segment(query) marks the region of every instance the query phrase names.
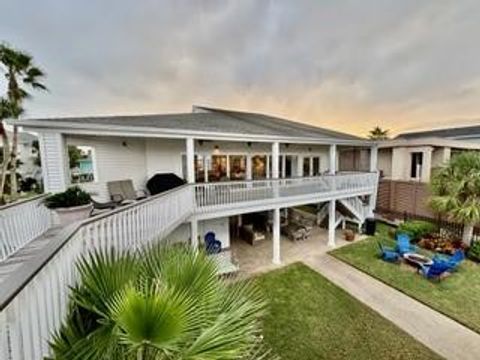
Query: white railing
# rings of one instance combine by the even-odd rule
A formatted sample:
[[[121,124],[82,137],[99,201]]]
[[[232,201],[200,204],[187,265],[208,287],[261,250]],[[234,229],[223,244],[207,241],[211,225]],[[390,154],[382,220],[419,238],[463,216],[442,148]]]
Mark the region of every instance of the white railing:
[[[369,213],[369,205],[364,203],[359,197],[352,197],[350,198],[342,199],[341,201],[344,205],[346,207],[357,217],[359,221],[363,222],[367,217]]]
[[[53,332],[57,330],[66,313],[69,287],[73,285],[77,278],[75,264],[77,259],[92,250],[107,249],[113,248],[119,250],[136,248],[165,237],[176,227],[193,215],[225,206],[233,208],[249,202],[272,200],[285,200],[293,198],[314,199],[310,195],[326,193],[333,198],[343,198],[365,194],[370,194],[376,190],[377,175],[365,173],[303,178],[187,185],[89,219],[66,228],[49,243],[47,248],[42,249],[31,259],[18,265],[14,272],[3,277],[0,288],[0,359],[12,360],[25,359],[39,359],[49,355],[48,343]]]
[[[53,332],[57,330],[66,312],[69,287],[75,283],[76,277],[75,261],[81,256],[86,254],[92,249],[108,249],[113,248],[119,250],[135,248],[165,237],[172,230],[191,216],[194,210],[193,187],[184,186],[166,193],[143,200],[103,215],[97,216],[67,228],[53,240],[48,249],[43,251],[25,267],[21,268],[4,281],[0,289],[0,359],[10,360],[25,359],[41,359],[49,354],[48,342]]]
[[[14,253],[26,244],[44,233],[52,224],[52,216],[51,211],[44,206],[43,201],[47,195],[40,195],[32,198],[6,205],[0,207],[0,261],[2,261]]]
[[[313,177],[269,180],[242,181],[195,184],[195,194],[197,210],[199,212],[214,211],[223,207],[230,207],[233,205],[244,203],[272,201],[308,195],[327,194],[332,197],[346,197],[349,195],[366,195],[371,194],[376,190],[377,176],[375,173],[347,173],[349,174],[327,175]]]

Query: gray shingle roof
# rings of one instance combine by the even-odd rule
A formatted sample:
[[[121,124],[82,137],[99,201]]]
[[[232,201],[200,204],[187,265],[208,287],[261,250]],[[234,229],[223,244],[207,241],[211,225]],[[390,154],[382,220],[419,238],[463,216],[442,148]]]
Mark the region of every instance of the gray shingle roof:
[[[480,125],[474,125],[472,126],[454,127],[448,128],[429,130],[424,131],[408,132],[402,133],[397,136],[396,135],[396,139],[414,139],[426,137],[434,137],[447,138],[454,139],[459,137],[476,135],[477,133],[480,137]]]
[[[196,107],[204,111],[188,113],[166,114],[138,115],[114,116],[83,117],[50,118],[30,120],[45,122],[53,122],[99,125],[104,125],[153,128],[173,130],[202,131],[202,132],[276,136],[287,137],[334,139],[361,141],[365,139],[351,135],[304,124],[272,116],[262,114],[201,107]]]

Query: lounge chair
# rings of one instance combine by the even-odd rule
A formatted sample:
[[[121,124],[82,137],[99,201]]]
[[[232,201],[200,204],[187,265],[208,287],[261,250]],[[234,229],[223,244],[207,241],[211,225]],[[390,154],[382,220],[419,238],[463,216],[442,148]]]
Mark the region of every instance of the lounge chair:
[[[217,240],[216,237],[215,233],[210,231],[206,233],[204,238],[205,242],[205,247],[207,254],[216,254],[221,252],[222,244],[221,246],[221,241]]]
[[[445,262],[448,265],[449,269],[448,271],[451,272],[456,271],[461,262],[465,259],[465,255],[463,250],[459,249],[457,249],[452,256],[448,257],[449,256],[440,255],[438,254],[434,256],[434,260],[441,261]]]
[[[402,256],[406,253],[413,253],[417,252],[417,248],[415,245],[411,245],[410,240],[410,236],[404,233],[398,233],[396,236],[396,242],[397,242],[395,250]]]
[[[383,246],[380,242],[377,242],[378,245],[380,250],[380,256],[384,261],[391,262],[395,262],[399,261],[400,255],[399,257],[399,253],[395,251],[395,249],[388,247]]]
[[[287,236],[293,242],[305,239],[306,233],[305,229],[301,226],[291,223],[288,224],[281,227],[281,233]]]
[[[147,197],[147,193],[143,190],[135,191],[132,180],[119,180],[117,181],[113,181],[107,182],[107,187],[112,200],[113,201],[121,203],[125,203],[132,202],[143,199]]]
[[[433,259],[433,264],[428,266],[422,265],[420,266],[419,271],[424,276],[428,279],[436,279],[440,280],[442,275],[446,272],[450,271],[449,270],[449,266],[445,261],[437,260]]]

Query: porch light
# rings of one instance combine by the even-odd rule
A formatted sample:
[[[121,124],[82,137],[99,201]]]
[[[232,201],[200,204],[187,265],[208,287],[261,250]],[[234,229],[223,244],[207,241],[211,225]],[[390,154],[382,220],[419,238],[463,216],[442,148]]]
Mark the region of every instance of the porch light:
[[[218,155],[220,152],[219,147],[220,146],[216,145],[214,147],[213,153],[214,155]]]

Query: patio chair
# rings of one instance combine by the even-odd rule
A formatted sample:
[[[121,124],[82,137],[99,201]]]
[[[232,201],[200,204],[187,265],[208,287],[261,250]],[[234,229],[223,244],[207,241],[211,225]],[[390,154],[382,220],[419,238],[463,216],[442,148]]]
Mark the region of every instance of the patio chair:
[[[132,202],[143,199],[147,197],[147,193],[143,190],[135,191],[132,179],[126,180],[120,180],[107,182],[107,187],[112,200],[113,201],[121,203],[125,203]]]
[[[396,242],[397,242],[395,250],[402,256],[406,253],[413,253],[417,252],[417,248],[416,246],[411,244],[410,241],[410,237],[408,234],[402,233],[397,233],[396,238]]]
[[[221,246],[221,241],[217,240],[216,237],[215,233],[210,231],[206,233],[204,237],[205,243],[205,247],[207,254],[216,254],[221,252],[222,244]]]
[[[391,262],[395,262],[399,261],[400,257],[398,253],[392,248],[383,246],[380,242],[377,242],[378,245],[380,250],[380,256],[384,261]]]
[[[461,262],[465,259],[465,255],[463,250],[459,249],[457,249],[451,257],[438,254],[434,255],[434,260],[441,261],[445,262],[449,267],[449,272],[451,272],[456,271]]]
[[[439,260],[435,260],[434,258],[433,263],[433,264],[428,266],[422,265],[420,266],[418,270],[422,275],[428,279],[436,279],[440,280],[443,274],[449,271],[449,266],[446,262]]]

